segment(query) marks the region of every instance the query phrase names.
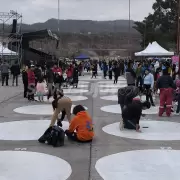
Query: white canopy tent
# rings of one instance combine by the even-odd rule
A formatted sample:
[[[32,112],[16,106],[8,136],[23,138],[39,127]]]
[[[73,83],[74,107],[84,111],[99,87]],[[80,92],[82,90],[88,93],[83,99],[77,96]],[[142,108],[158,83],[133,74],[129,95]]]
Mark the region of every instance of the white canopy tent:
[[[155,41],[156,42],[152,42],[154,43],[148,45],[146,49],[140,52],[135,53],[135,56],[173,56],[174,54],[174,52],[170,52],[165,49],[162,47]]]
[[[149,49],[152,44],[150,42],[147,47],[142,51],[138,52],[135,53],[135,56],[140,56],[145,53],[146,53],[148,49]]]
[[[17,53],[8,49],[9,48],[5,47],[0,43],[0,56],[3,55],[7,55],[5,56],[12,55],[17,55]]]

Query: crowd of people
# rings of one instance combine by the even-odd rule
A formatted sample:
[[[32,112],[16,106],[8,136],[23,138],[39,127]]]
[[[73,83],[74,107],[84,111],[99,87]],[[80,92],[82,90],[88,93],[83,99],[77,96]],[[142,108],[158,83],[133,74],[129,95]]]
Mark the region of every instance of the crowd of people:
[[[47,95],[47,97],[48,101],[50,97],[53,96],[53,91],[56,89],[61,89],[63,85],[64,86],[67,87],[70,85],[77,88],[78,84],[79,71],[78,68],[77,64],[71,64],[64,70],[59,66],[56,63],[52,66],[46,66],[46,67],[43,72],[41,65],[40,67],[39,65],[36,66],[32,64],[29,67],[25,65],[22,71],[22,76],[24,87],[24,98],[28,98],[29,101],[34,101],[34,98],[35,92],[39,99],[39,100],[43,101],[43,96]]]
[[[122,113],[123,124],[123,128],[131,129],[135,129],[136,131],[140,131],[140,127],[139,122],[142,115],[142,110],[148,109],[152,106],[156,106],[152,95],[157,95],[159,90],[160,105],[159,108],[159,116],[161,117],[165,111],[168,117],[170,117],[172,112],[173,101],[177,102],[176,114],[179,115],[180,109],[180,84],[179,71],[177,66],[168,61],[149,60],[147,61],[119,61],[113,60],[108,62],[104,61],[89,61],[82,62],[78,64],[76,62],[66,65],[66,67],[60,66],[56,63],[51,66],[47,65],[43,67],[39,65],[32,64],[28,66],[24,66],[22,72],[22,78],[24,86],[24,98],[28,98],[29,101],[34,101],[35,92],[38,97],[39,101],[44,101],[43,97],[46,95],[48,100],[53,96],[52,108],[54,112],[50,124],[50,128],[54,127],[56,120],[58,126],[62,127],[62,122],[66,115],[70,124],[69,129],[64,132],[71,140],[84,142],[88,142],[92,140],[94,135],[91,118],[82,105],[79,105],[74,108],[73,113],[76,116],[71,120],[71,113],[72,103],[71,99],[65,96],[62,89],[63,86],[67,87],[70,86],[77,87],[78,85],[79,76],[84,75],[84,71],[92,71],[92,78],[96,78],[98,74],[98,67],[103,73],[103,78],[106,79],[108,75],[110,81],[112,80],[114,75],[114,84],[118,84],[118,77],[122,75],[125,76],[127,83],[127,87],[121,88],[118,91],[118,102],[120,105]],[[5,82],[8,87],[9,69],[13,77],[12,86],[16,81],[16,86],[18,86],[18,77],[20,74],[20,68],[17,61],[13,66],[9,67],[8,63],[4,62],[0,67],[2,78],[2,86]],[[143,102],[135,97],[143,95],[144,93],[146,97],[146,101]],[[44,143],[45,134],[39,141]],[[59,113],[62,113],[61,118],[59,118]]]

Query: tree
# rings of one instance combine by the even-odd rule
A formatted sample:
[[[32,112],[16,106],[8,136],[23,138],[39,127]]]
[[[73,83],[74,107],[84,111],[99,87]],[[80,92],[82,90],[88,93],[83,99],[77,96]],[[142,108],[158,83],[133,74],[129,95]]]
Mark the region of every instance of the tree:
[[[142,42],[146,42],[143,44],[147,45],[150,42],[155,40],[159,42],[162,45],[167,48],[170,47],[175,46],[176,42],[177,33],[178,11],[177,9],[178,5],[178,0],[156,0],[152,7],[154,11],[153,14],[149,14],[142,22],[135,22],[135,26],[134,28],[141,34],[142,38],[141,46],[143,45]]]

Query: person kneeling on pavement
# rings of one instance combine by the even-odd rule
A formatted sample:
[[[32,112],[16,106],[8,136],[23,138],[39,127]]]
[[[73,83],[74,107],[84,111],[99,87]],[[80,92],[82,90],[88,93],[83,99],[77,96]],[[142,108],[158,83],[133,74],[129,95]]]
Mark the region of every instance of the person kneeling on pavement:
[[[91,117],[82,105],[78,105],[74,107],[73,112],[73,113],[75,116],[70,122],[69,129],[65,131],[65,133],[70,140],[84,143],[89,142],[91,142],[94,136],[94,131]]]
[[[139,122],[142,115],[142,110],[149,109],[151,106],[149,102],[148,101],[142,102],[141,103],[140,99],[135,99],[131,102],[133,103],[128,104],[123,107],[122,113],[123,127],[120,128],[122,128],[136,130],[138,132],[140,132],[140,127]]]
[[[118,104],[120,104],[121,109],[121,113],[122,111],[124,106],[132,103],[133,99],[134,98],[138,95],[139,91],[139,88],[134,86],[130,86],[126,87],[118,89]]]

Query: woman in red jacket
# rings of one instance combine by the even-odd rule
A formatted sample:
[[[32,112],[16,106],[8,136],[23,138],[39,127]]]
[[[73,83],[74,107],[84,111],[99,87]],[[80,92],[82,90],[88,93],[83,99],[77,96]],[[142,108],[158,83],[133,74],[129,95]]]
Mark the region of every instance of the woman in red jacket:
[[[71,65],[67,70],[66,72],[67,76],[67,82],[69,83],[72,77],[73,71]]]
[[[35,80],[34,67],[35,69],[34,65],[31,65],[31,66],[28,71],[27,73],[28,75],[28,100],[30,101],[34,101],[35,87]]]

